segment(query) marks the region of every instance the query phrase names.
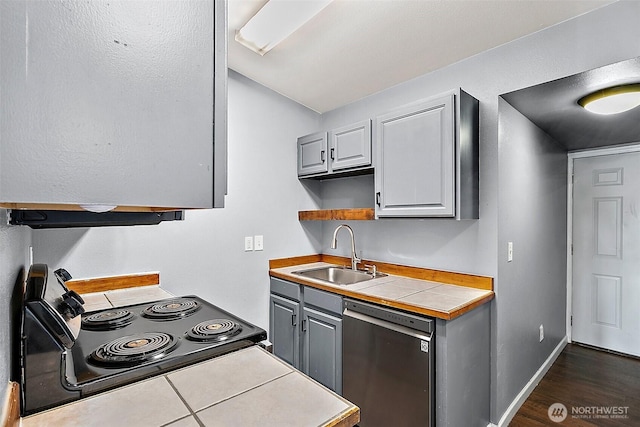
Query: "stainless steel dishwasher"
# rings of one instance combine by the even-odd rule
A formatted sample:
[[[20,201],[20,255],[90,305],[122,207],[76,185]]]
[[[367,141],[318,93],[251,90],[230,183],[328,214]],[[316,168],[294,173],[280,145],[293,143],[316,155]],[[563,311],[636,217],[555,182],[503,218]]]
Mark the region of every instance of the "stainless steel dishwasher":
[[[434,337],[435,323],[433,319],[418,316],[371,304],[344,298],[343,325],[343,396],[360,407],[362,419],[358,426],[367,427],[434,426],[434,388],[435,378]]]

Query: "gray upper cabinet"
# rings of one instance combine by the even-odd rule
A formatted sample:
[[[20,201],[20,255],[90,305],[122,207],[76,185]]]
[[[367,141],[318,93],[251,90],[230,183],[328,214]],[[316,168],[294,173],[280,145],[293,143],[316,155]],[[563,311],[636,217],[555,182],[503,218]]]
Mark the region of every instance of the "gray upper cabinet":
[[[68,210],[91,204],[110,205],[129,211],[171,208],[207,208],[223,206],[226,189],[226,3],[222,0],[132,2],[128,1],[68,2],[40,0],[1,2],[0,88],[1,92],[0,201],[1,206]]]
[[[330,165],[331,171],[336,171],[359,167],[366,167],[371,165],[371,120],[367,120],[351,125],[336,129],[329,132],[330,158]]]
[[[315,175],[313,174],[325,173],[328,171],[327,152],[327,132],[319,132],[298,138],[297,144],[298,172],[298,176]]]
[[[376,146],[376,165],[375,180],[376,202],[376,217],[447,217],[459,219],[478,219],[478,101],[460,89],[446,94],[414,103],[376,117],[374,124],[374,138]]]
[[[298,177],[325,178],[339,176],[371,170],[372,162],[371,120],[365,120],[353,124],[335,129],[328,132],[319,132],[298,138],[297,146],[298,156]]]

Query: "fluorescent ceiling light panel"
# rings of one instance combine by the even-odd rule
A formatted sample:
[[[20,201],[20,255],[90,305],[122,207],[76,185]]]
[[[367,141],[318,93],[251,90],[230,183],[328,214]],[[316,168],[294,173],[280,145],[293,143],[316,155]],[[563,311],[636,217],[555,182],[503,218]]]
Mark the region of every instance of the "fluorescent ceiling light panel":
[[[328,5],[333,0],[270,0],[236,33],[235,40],[257,53],[261,55],[265,54],[279,43],[296,31]]]
[[[630,84],[628,85],[616,86],[600,90],[590,94],[580,99],[578,103],[588,111],[594,113],[603,115],[618,114],[635,108],[640,106],[640,84]]]

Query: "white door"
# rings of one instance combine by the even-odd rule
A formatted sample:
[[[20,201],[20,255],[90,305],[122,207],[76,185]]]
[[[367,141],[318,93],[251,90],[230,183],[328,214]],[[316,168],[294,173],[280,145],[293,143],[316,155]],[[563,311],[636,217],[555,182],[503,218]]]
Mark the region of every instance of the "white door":
[[[572,340],[578,342],[640,357],[640,152],[574,159],[573,229],[573,282],[572,305],[573,317]]]

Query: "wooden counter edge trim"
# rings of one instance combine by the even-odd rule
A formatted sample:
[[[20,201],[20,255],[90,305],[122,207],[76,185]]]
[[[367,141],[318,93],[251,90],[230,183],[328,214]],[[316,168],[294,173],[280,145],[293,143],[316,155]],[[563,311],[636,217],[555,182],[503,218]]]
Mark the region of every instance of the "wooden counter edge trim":
[[[486,276],[479,276],[465,273],[461,273],[430,269],[418,267],[404,266],[384,262],[369,260],[363,260],[361,264],[377,265],[378,271],[389,274],[406,277],[468,287],[477,289],[493,291],[493,278]],[[342,265],[350,265],[350,258],[321,254],[321,261],[333,264]]]
[[[348,408],[329,422],[323,425],[323,427],[352,427],[357,424],[360,420],[360,411],[357,406],[353,406]]]
[[[351,291],[340,287],[324,285],[297,277],[275,271],[270,271],[269,274],[273,277],[311,287],[344,296],[381,305],[431,317],[439,318],[445,320],[451,320],[493,299],[495,295],[492,290],[491,293],[473,300],[451,312],[430,309],[406,303],[399,301],[384,299],[374,296]]]
[[[5,408],[7,412],[4,412],[4,419],[0,420],[2,427],[16,427],[20,425],[20,409],[19,388],[19,384],[15,382],[8,382],[8,392],[7,401],[2,404],[6,404]]]
[[[491,294],[483,297],[480,297],[461,307],[455,310],[450,313],[450,319],[453,319],[462,315],[491,300],[495,297],[495,293],[492,292]]]
[[[297,265],[308,264],[310,263],[321,262],[321,255],[317,254],[312,255],[300,256],[297,257],[285,258],[269,260],[269,268],[272,269],[289,267]]]
[[[69,280],[66,284],[68,288],[75,291],[80,294],[85,293],[99,292],[136,287],[158,285],[160,282],[159,273],[143,273],[141,274],[136,274],[106,277],[87,279]]]

